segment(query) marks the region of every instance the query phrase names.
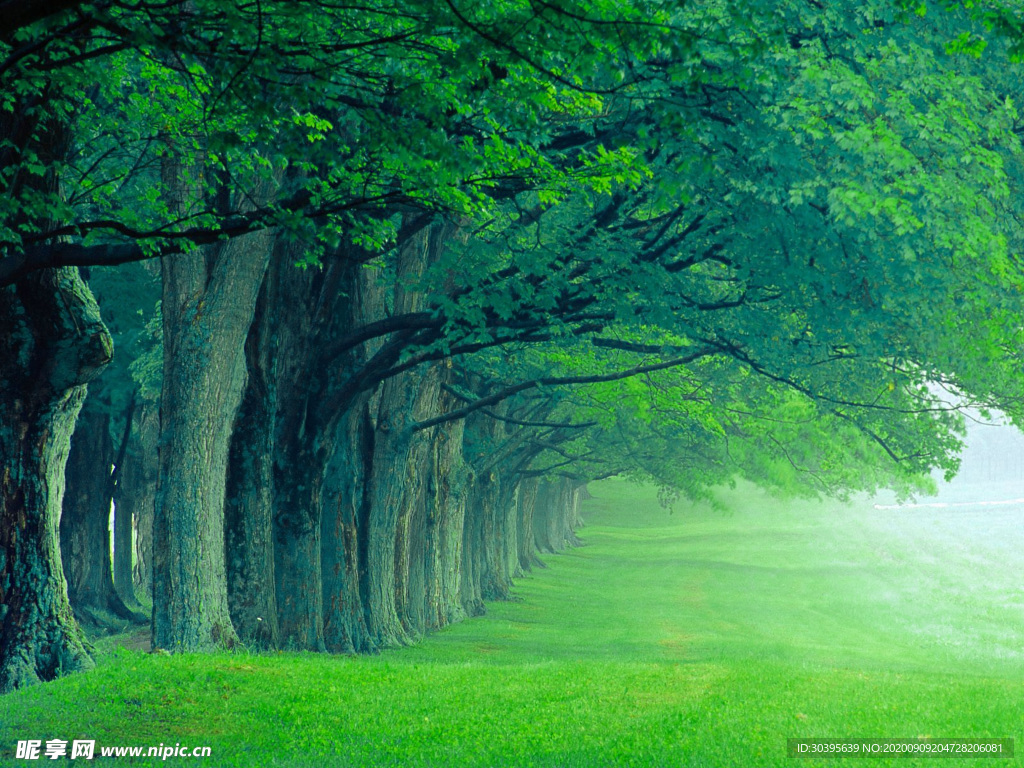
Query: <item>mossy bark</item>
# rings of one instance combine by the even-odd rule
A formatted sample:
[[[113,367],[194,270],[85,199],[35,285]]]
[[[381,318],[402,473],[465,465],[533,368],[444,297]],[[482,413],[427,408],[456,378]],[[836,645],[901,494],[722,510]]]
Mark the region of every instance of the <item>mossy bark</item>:
[[[515,466],[523,447],[526,430],[516,427],[511,428],[500,418],[504,411],[504,403],[492,409],[492,414],[474,413],[465,421],[465,453],[473,471],[473,480],[469,487],[466,516],[463,559],[465,573],[463,595],[467,611],[481,611],[483,600],[507,600],[512,598],[512,578],[519,571],[517,505],[519,474],[508,469]]]
[[[91,294],[74,268],[41,271],[0,290],[0,394],[0,456],[4,457],[0,478],[0,694],[92,666],[68,601],[58,538],[59,519],[64,492],[64,471],[76,418],[85,398],[86,385],[111,359],[112,343]]]
[[[238,237],[225,243],[200,248],[191,253],[163,258],[164,381],[161,403],[160,480],[154,525],[153,571],[154,585],[154,647],[175,651],[201,651],[233,646],[238,641],[229,614],[224,546],[224,499],[230,435],[240,403],[246,375],[244,347],[274,240],[273,234],[265,231]]]
[[[367,489],[369,507],[367,535],[367,557],[362,589],[367,628],[373,642],[380,648],[411,643],[415,636],[407,616],[410,519],[422,493],[422,474],[427,452],[426,440],[412,432],[417,402],[423,389],[432,387],[421,371],[412,370],[388,379],[382,387],[377,418],[371,479]]]
[[[280,640],[275,583],[274,552],[272,530],[274,423],[276,415],[276,348],[273,319],[276,308],[272,306],[275,269],[268,269],[261,288],[245,347],[247,382],[231,436],[225,500],[225,543],[229,609],[233,625],[242,642],[257,649],[278,648]]]
[[[462,454],[463,421],[455,421],[440,425],[432,430],[424,496],[425,522],[423,591],[425,630],[437,629],[464,619],[466,614],[461,598],[463,530],[469,486],[472,476]],[[455,408],[457,402],[448,394],[442,392],[439,405],[441,413]]]
[[[479,569],[480,593],[483,600],[507,600],[511,598],[512,578],[509,550],[515,548],[514,488],[509,482],[495,471],[477,477],[472,490],[470,506],[471,512],[478,520],[474,530],[476,536],[469,544],[479,551],[475,566]]]
[[[423,590],[425,571],[421,560],[425,556],[424,515],[424,481],[430,462],[430,437],[414,431],[415,423],[440,413],[441,365],[435,364],[411,369],[388,378],[381,385],[375,423],[374,457],[367,492],[368,509],[365,546],[365,564],[361,573],[361,592],[370,639],[379,647],[405,644],[415,640],[420,631],[410,616],[410,604],[422,600],[423,592],[410,593],[411,577],[418,589]],[[421,227],[400,246],[393,307],[396,314],[416,312],[423,308],[424,297],[414,286],[426,268],[437,260],[452,233],[450,225],[439,223]],[[417,607],[413,611],[423,626],[424,611]]]
[[[327,477],[336,442],[347,445],[348,439],[338,431],[352,400],[337,399],[337,389],[347,377],[346,359],[326,359],[325,350],[352,326],[353,301],[357,302],[360,268],[342,251],[329,255],[322,271],[299,270],[289,258],[275,262],[278,362],[278,396],[273,467],[273,530],[276,585],[282,646],[286,648],[319,651],[327,649],[324,636],[324,607],[325,603],[323,521]],[[335,639],[335,649],[344,650],[345,642]]]
[[[368,515],[366,485],[372,467],[374,434],[369,411],[371,397],[365,392],[349,409],[338,428],[338,442],[325,476],[324,491],[325,504],[322,521],[322,538],[323,636],[327,649],[336,653],[371,652],[378,650],[367,629],[360,589],[360,563],[365,560],[365,546],[361,545],[364,537]]]

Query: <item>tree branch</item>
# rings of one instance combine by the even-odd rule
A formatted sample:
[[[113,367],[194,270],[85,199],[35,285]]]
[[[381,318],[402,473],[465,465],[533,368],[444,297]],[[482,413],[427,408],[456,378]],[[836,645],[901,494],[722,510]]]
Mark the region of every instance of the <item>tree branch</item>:
[[[540,387],[600,383],[619,380],[639,375],[689,364],[703,357],[716,354],[717,350],[712,347],[706,347],[690,355],[654,364],[643,365],[609,374],[601,374],[585,376],[546,377],[516,384],[457,410],[415,424],[412,430],[417,431],[450,421],[463,418],[469,414],[497,403],[521,392]]]

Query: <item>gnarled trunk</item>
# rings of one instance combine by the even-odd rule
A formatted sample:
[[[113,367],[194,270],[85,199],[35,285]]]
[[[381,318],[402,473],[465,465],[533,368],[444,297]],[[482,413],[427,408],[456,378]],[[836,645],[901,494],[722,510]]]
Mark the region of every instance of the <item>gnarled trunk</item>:
[[[111,359],[112,343],[92,296],[74,268],[40,271],[0,291],[0,394],[0,456],[4,457],[0,485],[0,693],[92,666],[68,601],[58,538],[58,530],[64,486],[64,471],[75,421],[85,397],[86,385]]]
[[[271,294],[277,316],[274,328],[278,349],[277,368],[277,401],[274,436],[272,513],[276,594],[282,647],[300,650],[325,651],[323,630],[322,519],[324,503],[324,484],[339,409],[330,408],[335,361],[321,360],[321,350],[334,333],[348,327],[348,308],[344,303],[350,269],[340,254],[333,254],[321,272],[301,271],[294,266],[295,257],[282,252],[272,266],[275,290]]]

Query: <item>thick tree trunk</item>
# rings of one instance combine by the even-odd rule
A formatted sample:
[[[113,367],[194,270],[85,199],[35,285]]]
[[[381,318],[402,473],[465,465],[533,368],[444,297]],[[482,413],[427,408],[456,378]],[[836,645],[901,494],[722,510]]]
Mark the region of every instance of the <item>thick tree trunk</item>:
[[[511,600],[513,575],[518,571],[517,482],[518,475],[503,471],[522,446],[524,431],[519,428],[509,431],[505,422],[486,414],[472,414],[467,421],[465,434],[466,454],[474,469],[474,481],[470,488],[467,512],[467,531],[464,560],[470,570],[472,593],[469,597],[471,606],[475,600]],[[500,413],[505,407],[500,405],[494,410]]]
[[[272,514],[276,594],[282,647],[298,650],[325,651],[323,634],[322,540],[323,484],[333,436],[323,410],[330,378],[319,358],[319,348],[334,327],[348,327],[344,309],[335,307],[342,291],[345,266],[336,254],[320,272],[298,270],[294,265],[295,257],[286,252],[277,255],[271,269],[275,274],[272,298],[276,314],[274,332],[279,353],[277,361],[277,402],[274,437]]]
[[[365,548],[360,546],[368,515],[366,492],[366,483],[371,471],[373,455],[373,428],[369,413],[369,395],[364,393],[348,411],[338,429],[338,443],[326,473],[324,490],[325,506],[322,523],[322,572],[324,617],[323,622],[324,642],[329,651],[342,653],[376,651],[367,629],[359,586],[360,553],[365,557]]]
[[[438,414],[441,378],[440,365],[415,368],[390,377],[382,384],[377,412],[373,464],[368,490],[368,521],[366,531],[366,561],[361,577],[361,590],[367,626],[372,641],[381,648],[411,642],[418,633],[409,616],[409,604],[423,599],[423,593],[410,593],[411,573],[418,588],[423,589],[425,574],[420,560],[424,557],[425,535],[413,535],[414,523],[425,524],[425,517],[416,515],[417,508],[423,505],[424,479],[429,464],[430,446],[428,436],[412,432],[415,422]],[[445,223],[422,227],[402,245],[399,255],[394,303],[395,314],[415,312],[422,310],[423,297],[412,285],[439,256],[453,230]]]
[[[237,639],[229,615],[224,547],[224,496],[230,436],[245,384],[244,347],[274,240],[273,234],[264,230],[163,260],[164,379],[161,406],[160,479],[154,529],[153,573],[154,583],[154,647],[177,651],[198,651],[233,646]]]
[[[372,429],[368,420],[368,393],[350,385],[353,373],[359,370],[370,353],[364,343],[332,357],[329,351],[355,328],[384,315],[383,298],[371,271],[359,266],[360,252],[339,251],[326,260],[325,268],[318,272],[297,270],[293,259],[278,259],[272,269],[276,270],[274,306],[279,307],[275,335],[278,350],[277,407],[274,453],[274,536],[277,595],[283,644],[287,647],[343,652],[374,647],[366,631],[358,583],[358,556],[363,529],[359,521],[365,517],[365,487],[372,455]]]
[[[515,487],[495,471],[476,476],[470,496],[470,514],[474,517],[473,536],[466,544],[474,550],[472,561],[480,587],[480,597],[484,600],[509,600],[512,596],[512,576],[517,565],[516,522],[516,498]]]
[[[435,505],[439,500],[431,492],[429,486],[433,471],[437,470],[438,459],[445,460],[449,458],[446,454],[438,454],[436,443],[442,431],[440,426],[415,434],[410,443],[406,466],[408,474],[407,491],[402,501],[395,545],[395,567],[396,601],[400,615],[414,640],[427,629],[427,594],[428,560],[434,560],[438,555],[431,550],[439,544],[433,535],[428,535],[428,522],[437,525]],[[417,395],[411,414],[414,421],[420,421],[439,415],[441,406],[441,382],[447,369],[438,363],[421,372]]]
[[[502,493],[500,499],[500,506],[498,512],[504,516],[498,521],[502,528],[503,532],[495,555],[503,572],[503,576],[507,578],[510,588],[513,579],[523,576],[523,571],[519,565],[518,550],[519,552],[518,538],[519,484],[512,478],[508,476],[502,476]]]
[[[113,489],[111,474],[115,448],[110,433],[110,415],[87,407],[80,416],[73,434],[65,474],[65,489],[60,526],[60,545],[70,601],[77,619],[82,623],[96,629],[107,629],[120,626],[116,620],[144,622],[147,617],[130,609],[114,588],[111,559],[111,540],[109,523]]]
[[[484,600],[507,600],[511,594],[511,578],[502,564],[503,537],[507,534],[502,525],[505,518],[503,507],[505,493],[498,475],[493,472],[482,477],[478,476],[472,497],[474,513],[480,517],[479,537],[473,544],[481,551],[480,564],[481,595]]]
[[[242,642],[260,649],[277,648],[280,641],[276,595],[272,528],[274,432],[276,412],[276,360],[272,319],[276,307],[271,306],[274,269],[268,269],[264,280],[245,348],[248,376],[245,390],[231,438],[225,504],[225,530],[229,609],[234,626]]]
[[[75,421],[85,396],[85,385],[111,360],[112,342],[90,293],[73,268],[38,272],[0,291],[0,397],[0,456],[4,457],[0,485],[0,693],[92,666],[69,606],[57,532],[64,488],[64,471]]]
[[[371,481],[368,488],[369,511],[367,535],[367,557],[362,591],[368,631],[373,642],[381,648],[405,644],[413,641],[414,633],[408,622],[409,526],[412,513],[422,494],[422,475],[427,453],[425,440],[411,431],[421,390],[437,386],[426,381],[422,372],[412,370],[389,379],[383,384],[377,418]]]
[[[72,435],[65,471],[65,488],[59,529],[62,561],[68,586],[68,595],[77,618],[81,621],[81,607],[108,610],[104,603],[112,577],[109,558],[110,544],[107,532],[110,509],[110,477],[113,459],[113,442],[109,434],[110,415],[84,406]]]
[[[465,518],[468,488],[472,478],[468,466],[461,455],[464,424],[461,420],[440,425],[431,430],[429,463],[424,496],[425,524],[423,594],[425,630],[437,629],[465,618],[461,595],[463,530]],[[456,404],[452,396],[443,392],[440,399],[441,412],[453,409]]]
[[[483,537],[484,521],[480,506],[476,499],[480,480],[474,477],[467,494],[463,531],[461,561],[460,598],[464,613],[469,616],[482,616],[486,611],[483,600],[482,576],[484,569],[483,561],[484,555],[483,549],[479,544]]]
[[[323,507],[322,489],[325,462],[320,452],[308,454],[300,450],[281,472],[278,466],[275,478],[276,496],[274,522],[276,534],[274,553],[282,647],[295,650],[325,651],[326,647],[323,638],[323,595],[321,565],[321,518]]]

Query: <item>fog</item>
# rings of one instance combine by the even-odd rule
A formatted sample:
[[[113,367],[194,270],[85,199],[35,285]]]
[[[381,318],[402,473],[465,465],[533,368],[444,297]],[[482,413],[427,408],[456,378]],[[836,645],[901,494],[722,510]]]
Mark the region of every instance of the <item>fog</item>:
[[[965,447],[961,455],[961,467],[956,477],[947,484],[937,472],[938,494],[933,497],[921,498],[921,502],[967,503],[972,502],[1007,502],[1018,499],[1024,500],[1024,434],[1015,427],[999,420],[994,416],[994,420],[984,420],[976,413],[968,417]]]
[[[938,493],[901,504],[887,494],[881,494],[850,521],[834,520],[838,548],[846,548],[852,538],[861,538],[866,550],[873,550],[869,568],[873,607],[888,616],[894,636],[915,637],[914,643],[934,657],[991,664],[1001,660],[1012,663],[1024,662],[1024,583],[1019,575],[1024,571],[1024,434],[1011,425],[985,422],[977,415],[969,422],[960,473],[948,484],[937,474]]]

